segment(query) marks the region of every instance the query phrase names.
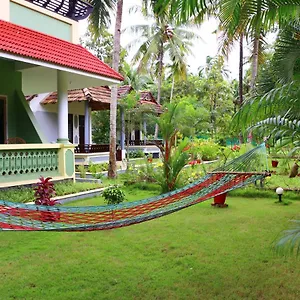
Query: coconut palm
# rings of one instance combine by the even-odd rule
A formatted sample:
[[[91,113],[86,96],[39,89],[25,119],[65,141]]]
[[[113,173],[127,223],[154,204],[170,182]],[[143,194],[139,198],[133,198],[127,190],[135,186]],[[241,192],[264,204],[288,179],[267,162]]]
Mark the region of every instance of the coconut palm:
[[[160,103],[161,95],[161,86],[164,73],[164,62],[166,58],[169,58],[175,75],[178,77],[178,73],[181,73],[182,77],[185,77],[187,68],[185,59],[187,54],[191,52],[192,40],[198,36],[195,33],[184,26],[177,26],[173,24],[169,14],[171,9],[168,6],[164,11],[159,14],[155,14],[155,10],[150,11],[153,6],[150,5],[142,10],[147,13],[146,17],[150,24],[132,26],[126,30],[140,36],[129,44],[129,48],[138,45],[138,49],[133,58],[133,62],[138,64],[138,68],[140,72],[152,73],[157,79],[157,102]],[[155,136],[157,137],[157,126],[156,128]]]
[[[91,4],[92,4],[94,8],[90,16],[89,17],[89,29],[96,35],[94,36],[99,36],[102,30],[102,29],[106,29],[110,26],[111,22],[111,13],[116,10],[115,9],[116,4],[117,0],[86,0]]]
[[[117,178],[116,153],[116,127],[117,107],[118,89],[117,85],[113,85],[111,89],[110,115],[110,147],[108,177],[111,178]],[[113,57],[112,66],[113,69],[118,72],[119,70],[120,58],[121,46],[120,42],[121,34],[121,29],[123,6],[123,0],[118,0],[117,5],[116,17],[114,37]]]
[[[280,30],[275,47],[275,51],[271,65],[272,71],[268,70],[267,76],[262,76],[262,81],[258,83],[259,93],[247,101],[236,115],[234,119],[234,124],[241,129],[241,124],[244,124],[242,129],[246,130],[251,127],[257,130],[263,130],[276,139],[285,144],[290,142],[294,147],[294,151],[300,150],[300,142],[300,83],[299,78],[300,72],[299,68],[300,56],[300,41],[297,36],[300,26],[300,22],[295,21],[288,24]]]
[[[133,68],[131,65],[126,62],[124,62],[122,68],[122,74],[124,77],[123,85],[129,85],[136,91],[140,91],[145,89],[150,85],[153,83],[151,77],[146,74],[139,74],[137,68]]]
[[[95,36],[99,36],[103,27],[107,27],[111,20],[110,15],[112,10],[116,9],[116,17],[114,38],[113,55],[112,68],[117,71],[119,70],[120,57],[121,47],[120,43],[121,29],[122,16],[123,6],[123,0],[88,0],[94,7],[93,11],[89,18],[89,26]],[[117,98],[117,86],[113,86],[111,90],[110,118],[110,147],[109,164],[108,177],[113,178],[117,177],[116,158],[116,132]]]
[[[251,58],[252,62],[251,87],[253,88],[255,84],[257,76],[259,62],[262,58],[262,48],[264,44],[264,35],[272,28],[276,22],[280,23],[283,20],[289,19],[296,15],[299,11],[300,0],[249,0],[245,1],[239,0],[218,0],[214,1],[202,0],[198,1],[180,0],[160,0],[156,6],[156,10],[161,10],[172,2],[171,13],[182,21],[188,20],[193,16],[197,22],[202,21],[205,13],[219,17],[220,23],[220,27],[223,31],[223,40],[222,47],[227,53],[234,41],[238,41],[242,42],[244,35],[252,45],[252,54]],[[241,52],[240,71],[242,75],[242,54]],[[240,94],[240,103],[243,97]],[[240,81],[240,92],[242,84]]]

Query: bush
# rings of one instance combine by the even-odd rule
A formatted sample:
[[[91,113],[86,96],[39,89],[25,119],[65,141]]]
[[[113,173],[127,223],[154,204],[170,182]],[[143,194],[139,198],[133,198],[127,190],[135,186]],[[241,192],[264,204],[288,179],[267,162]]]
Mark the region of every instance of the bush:
[[[104,190],[104,191],[102,194],[103,198],[104,196],[105,202],[109,205],[114,204],[118,204],[124,201],[125,197],[125,195],[123,191],[116,185],[114,185]]]
[[[220,153],[220,146],[211,140],[195,140],[193,143],[193,151],[192,151],[196,159],[199,155],[200,156],[199,158],[205,161],[208,161],[217,159]]]
[[[145,155],[143,151],[141,150],[133,150],[135,151],[130,151],[129,154],[129,158],[143,158]]]
[[[88,171],[93,174],[95,174],[101,172],[107,171],[108,169],[109,164],[107,163],[95,164],[91,162],[88,167]]]
[[[53,178],[49,177],[45,178],[42,176],[40,176],[39,181],[34,189],[35,193],[34,192],[35,202],[36,205],[53,206],[56,204],[54,200],[50,199],[56,194],[55,191],[54,185],[50,180]]]
[[[79,165],[77,168],[80,174],[80,178],[86,178],[86,170],[84,165]]]

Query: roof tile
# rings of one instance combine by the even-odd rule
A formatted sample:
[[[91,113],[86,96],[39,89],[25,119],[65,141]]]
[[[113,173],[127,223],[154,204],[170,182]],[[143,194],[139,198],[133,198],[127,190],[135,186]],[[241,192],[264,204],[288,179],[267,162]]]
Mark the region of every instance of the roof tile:
[[[97,75],[119,80],[123,80],[122,76],[100,60],[80,45],[75,44],[23,27],[1,20],[0,21],[0,52],[5,52],[39,61],[45,62]]]

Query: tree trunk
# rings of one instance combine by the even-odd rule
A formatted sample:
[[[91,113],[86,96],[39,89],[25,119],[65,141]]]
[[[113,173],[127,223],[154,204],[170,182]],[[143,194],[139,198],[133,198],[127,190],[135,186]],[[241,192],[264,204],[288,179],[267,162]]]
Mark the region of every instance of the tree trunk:
[[[239,100],[238,104],[239,108],[242,106],[243,102],[243,34],[242,32],[240,36],[239,49]]]
[[[116,85],[112,87],[111,92],[110,116],[110,146],[109,163],[108,178],[116,178],[117,174],[116,159],[116,126],[117,104],[117,87]],[[113,57],[112,67],[117,73],[119,69],[120,57],[120,51],[121,47],[120,43],[121,33],[122,13],[123,9],[123,0],[118,0],[117,7],[116,19],[115,28],[114,38]]]
[[[162,78],[163,66],[163,59],[164,53],[163,44],[163,40],[161,40],[159,49],[158,58],[158,65],[159,63],[158,70],[158,82],[157,86],[158,90],[157,95],[157,101],[160,105],[161,93]],[[158,124],[156,124],[155,129],[154,139],[157,139],[158,135]]]
[[[252,90],[255,86],[257,76],[258,72],[258,60],[259,42],[259,37],[255,37],[254,40],[252,59],[252,72],[251,77],[250,90]]]

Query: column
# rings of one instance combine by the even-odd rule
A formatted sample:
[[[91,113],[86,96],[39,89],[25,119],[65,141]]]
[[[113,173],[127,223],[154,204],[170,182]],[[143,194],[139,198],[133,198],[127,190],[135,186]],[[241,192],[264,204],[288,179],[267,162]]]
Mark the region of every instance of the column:
[[[60,143],[65,143],[65,144],[69,143],[68,136],[68,76],[66,72],[60,71],[58,69],[57,74],[57,84],[58,106],[58,137],[57,142]]]
[[[121,150],[125,150],[125,116],[124,109],[121,105],[120,107],[121,123],[121,133],[120,142]]]
[[[147,124],[145,114],[143,116],[143,124],[144,138],[144,143],[146,146],[147,136]]]
[[[87,144],[91,144],[91,110],[89,106],[89,102],[87,101],[85,101],[85,119],[84,130],[85,134],[84,143]]]

